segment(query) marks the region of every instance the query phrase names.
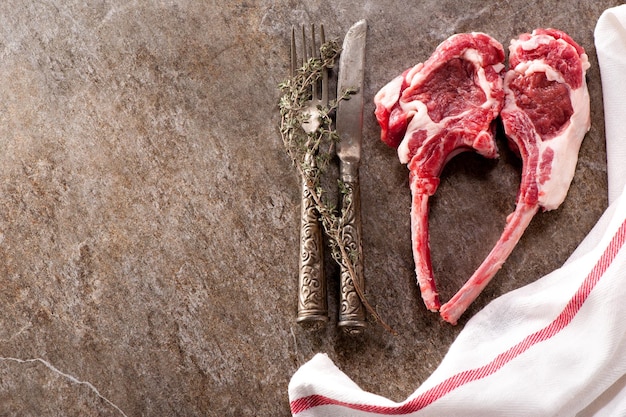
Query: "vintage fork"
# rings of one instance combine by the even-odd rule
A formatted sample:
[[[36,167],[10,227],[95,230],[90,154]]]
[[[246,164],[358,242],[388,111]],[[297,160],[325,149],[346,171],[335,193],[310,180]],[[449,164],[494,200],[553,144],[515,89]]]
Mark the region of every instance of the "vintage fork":
[[[301,185],[300,257],[299,262],[298,297],[298,303],[297,322],[312,328],[319,328],[328,318],[327,288],[324,273],[322,228],[312,195],[313,191],[303,178]],[[311,92],[311,98],[305,110],[309,115],[308,121],[302,124],[303,129],[308,132],[314,132],[319,125],[319,113],[318,106],[328,106],[328,73],[324,70],[320,86],[314,86]],[[298,60],[296,49],[296,39],[295,28],[292,28],[291,45],[291,62],[290,67],[291,77],[295,75],[300,62],[305,64],[311,56],[319,59],[320,53],[319,47],[316,43],[315,26],[311,24],[311,36],[310,43],[307,42],[304,25],[302,29],[301,61]],[[305,163],[315,168],[315,157],[308,153]],[[325,42],[324,27],[320,26],[320,45]]]

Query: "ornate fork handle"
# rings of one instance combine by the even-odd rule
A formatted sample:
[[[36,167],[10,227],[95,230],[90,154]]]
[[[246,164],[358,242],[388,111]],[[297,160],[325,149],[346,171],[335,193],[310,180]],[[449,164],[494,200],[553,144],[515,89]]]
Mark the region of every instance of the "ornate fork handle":
[[[343,177],[345,189],[342,205],[347,215],[347,221],[344,227],[343,235],[344,239],[343,244],[350,254],[353,261],[354,272],[356,284],[353,280],[346,265],[342,263],[340,270],[340,306],[338,326],[342,327],[347,334],[361,334],[366,326],[366,311],[356,287],[363,291],[365,286],[362,249],[362,237],[360,188],[357,176]]]
[[[323,264],[323,251],[322,228],[312,195],[312,191],[303,179],[301,186],[302,187],[301,202],[300,245],[298,296],[298,305],[297,322],[309,324],[313,326],[317,323],[326,322],[328,318],[327,295]],[[311,158],[310,164],[314,164],[315,159]]]
[[[327,291],[324,273],[322,225],[313,197],[314,192],[303,176],[301,183],[301,211],[300,234],[300,250],[298,288],[298,303],[297,322],[315,329],[320,328],[322,323],[328,321]],[[310,118],[302,124],[303,130],[310,134],[317,129],[319,117],[318,106],[328,106],[328,71],[323,71],[320,85],[313,85],[310,92],[311,97],[306,110]],[[306,64],[309,57],[320,58],[320,50],[316,40],[315,25],[311,25],[311,36],[308,43],[303,25],[302,30],[302,65]],[[298,59],[296,51],[295,31],[292,27],[290,75],[294,77],[298,64]],[[306,165],[316,168],[315,156],[311,153],[307,153],[304,161]],[[324,28],[320,25],[320,39],[322,45],[325,41]]]

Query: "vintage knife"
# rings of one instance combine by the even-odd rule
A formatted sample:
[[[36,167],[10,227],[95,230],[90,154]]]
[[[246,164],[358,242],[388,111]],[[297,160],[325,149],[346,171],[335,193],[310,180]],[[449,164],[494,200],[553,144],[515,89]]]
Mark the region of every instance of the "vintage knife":
[[[362,19],[351,27],[345,36],[339,62],[337,96],[341,96],[348,90],[354,91],[347,100],[341,100],[338,104],[336,116],[336,128],[339,138],[336,149],[340,162],[340,178],[345,186],[342,202],[342,208],[347,211],[348,222],[344,227],[344,245],[354,257],[355,283],[351,277],[345,264],[340,267],[340,297],[338,326],[342,327],[345,332],[352,334],[362,333],[366,325],[366,311],[357,290],[364,290],[365,282],[363,273],[362,234],[360,204],[359,167],[361,155],[363,118],[363,87],[367,23]]]

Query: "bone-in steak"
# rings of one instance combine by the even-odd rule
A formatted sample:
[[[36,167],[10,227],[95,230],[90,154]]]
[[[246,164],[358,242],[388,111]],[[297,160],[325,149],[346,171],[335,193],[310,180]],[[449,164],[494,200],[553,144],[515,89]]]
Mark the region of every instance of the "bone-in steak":
[[[523,162],[521,183],[515,210],[508,218],[504,231],[493,249],[474,274],[452,299],[441,307],[441,316],[447,321],[454,324],[500,268],[512,251],[538,209],[551,210],[557,208],[565,198],[574,175],[581,143],[590,126],[590,107],[585,72],[589,67],[588,59],[583,49],[566,34],[555,29],[537,29],[531,34],[524,34],[510,44],[509,69],[504,78],[505,102],[501,117],[511,148],[521,156]]]
[[[417,278],[425,304],[431,311],[439,311],[440,303],[433,278],[428,237],[428,198],[435,193],[439,183],[439,176],[446,162],[462,151],[474,150],[485,157],[493,158],[497,157],[493,123],[503,105],[503,93],[501,73],[504,68],[504,51],[502,45],[490,36],[482,33],[455,34],[440,44],[428,60],[409,69],[382,88],[375,97],[377,119],[381,127],[381,139],[390,146],[397,147],[400,161],[407,164],[410,171],[410,186],[412,194],[411,223],[412,246]]]

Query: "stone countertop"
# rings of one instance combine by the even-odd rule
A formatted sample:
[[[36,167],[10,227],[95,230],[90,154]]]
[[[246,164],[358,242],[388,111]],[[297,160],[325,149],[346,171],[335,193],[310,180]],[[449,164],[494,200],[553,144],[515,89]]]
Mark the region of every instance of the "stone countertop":
[[[528,283],[560,266],[592,227],[607,205],[605,147],[600,75],[593,42],[593,28],[602,11],[620,1],[422,1],[416,8],[397,1],[286,1],[200,2],[184,0],[151,2],[50,0],[42,2],[5,2],[0,5],[0,143],[0,415],[39,416],[289,416],[287,384],[294,371],[318,352],[325,352],[363,388],[398,401],[405,399],[437,366],[468,318],[497,296]],[[415,283],[409,237],[409,196],[407,168],[399,164],[394,151],[380,142],[371,100],[380,87],[403,70],[426,59],[439,43],[455,32],[484,31],[507,45],[510,39],[538,27],[555,27],[567,32],[588,51],[591,67],[587,75],[592,103],[592,127],[583,143],[576,174],[566,202],[556,211],[538,214],[506,264],[455,328],[425,310]],[[373,322],[361,337],[347,337],[336,329],[337,302],[330,300],[330,324],[319,332],[305,331],[295,323],[299,201],[298,180],[278,136],[278,84],[287,73],[290,26],[313,22],[324,22],[328,37],[341,38],[351,24],[362,18],[368,19],[364,160],[361,170],[365,261],[368,300],[398,333],[395,337]],[[458,156],[447,166],[431,208],[431,243],[435,273],[443,298],[447,300],[481,262],[501,232],[507,214],[513,209],[521,166],[500,140],[501,159],[490,162],[470,153]],[[336,268],[327,262],[331,296],[336,297]]]

